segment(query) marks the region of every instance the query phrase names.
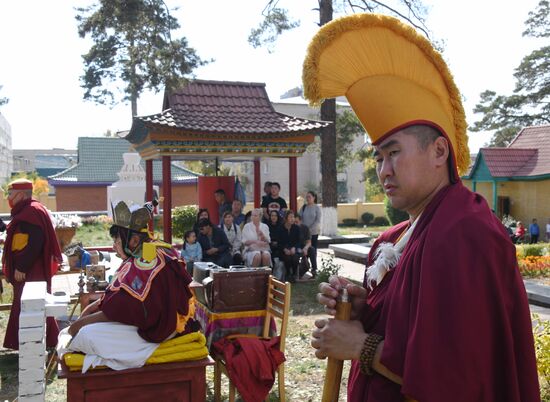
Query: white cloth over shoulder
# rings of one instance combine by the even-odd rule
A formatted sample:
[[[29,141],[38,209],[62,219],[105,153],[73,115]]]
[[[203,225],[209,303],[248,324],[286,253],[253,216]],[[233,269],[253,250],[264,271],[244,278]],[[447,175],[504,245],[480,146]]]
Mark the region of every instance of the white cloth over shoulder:
[[[82,369],[83,374],[91,367],[106,366],[115,370],[121,370],[142,367],[160,344],[148,342],[138,335],[138,328],[116,322],[102,322],[83,326],[66,347],[68,334],[67,329],[61,331],[59,336],[58,353],[61,357],[63,353],[72,352],[81,352],[86,354]]]

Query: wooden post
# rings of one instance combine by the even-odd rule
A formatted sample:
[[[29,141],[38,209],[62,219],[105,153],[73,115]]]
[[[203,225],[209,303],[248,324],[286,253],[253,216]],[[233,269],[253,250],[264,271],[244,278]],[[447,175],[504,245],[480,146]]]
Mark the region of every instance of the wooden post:
[[[170,244],[172,243],[172,237],[171,214],[172,203],[171,196],[171,158],[168,154],[162,157],[162,165],[163,187],[163,195],[164,199],[163,204],[163,215],[164,237],[164,241]]]
[[[253,163],[254,163],[254,207],[256,208],[260,208],[261,204],[261,193],[262,189],[261,176],[260,159],[255,159]]]
[[[152,201],[153,197],[153,160],[150,159],[145,161],[146,169],[146,202]],[[151,219],[148,224],[149,230],[151,233],[154,229],[153,224],[153,220]]]
[[[289,202],[289,206],[290,210],[293,210],[296,214],[297,206],[297,157],[289,157],[289,198],[290,198]]]

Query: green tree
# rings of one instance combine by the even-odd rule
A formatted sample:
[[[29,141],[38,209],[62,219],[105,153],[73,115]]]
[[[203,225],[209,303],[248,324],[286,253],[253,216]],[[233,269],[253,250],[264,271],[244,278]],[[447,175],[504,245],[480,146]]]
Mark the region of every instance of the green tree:
[[[474,131],[496,130],[489,144],[491,146],[507,146],[515,136],[520,128],[526,126],[550,123],[550,46],[546,45],[533,51],[522,59],[521,63],[515,70],[514,76],[516,81],[513,95],[499,95],[493,91],[487,90],[481,93],[479,101],[473,111],[482,115],[481,120],[477,121],[470,129]],[[534,11],[530,12],[528,18],[525,22],[526,28],[522,35],[537,38],[550,39],[550,2],[546,0],[541,0]]]
[[[363,12],[384,12],[405,20],[428,36],[428,32],[425,25],[425,17],[426,11],[420,0],[399,0],[390,4],[377,0],[351,0],[339,2],[335,0],[317,0],[319,15],[319,27],[333,20],[334,7],[340,7],[335,11],[344,13]],[[322,202],[323,208],[337,208],[337,159],[334,151],[337,147],[336,120],[336,104],[335,99],[326,99],[321,106],[321,120],[333,122],[335,124],[325,128],[321,136],[321,163],[322,185]],[[258,28],[253,29],[249,37],[249,43],[255,47],[266,46],[269,51],[273,51],[273,45],[280,34],[299,25],[299,21],[293,20],[289,15],[288,10],[278,7],[278,0],[269,0],[263,12],[264,19]],[[323,221],[323,234],[330,235],[336,234],[337,227],[336,222],[336,214],[332,214],[332,222]]]
[[[384,192],[382,187],[380,184],[376,170],[376,162],[374,158],[374,148],[370,146],[358,151],[355,155],[356,159],[364,163],[363,180],[365,184],[365,199],[369,202],[378,202],[384,200]]]
[[[336,121],[336,167],[338,172],[342,172],[354,159],[353,148],[353,140],[359,135],[364,135],[365,131],[362,126],[359,120],[353,111],[347,109],[337,113]]]
[[[9,101],[9,99],[5,97],[0,97],[0,106],[2,106],[8,103]],[[0,85],[0,90],[4,87]]]
[[[89,35],[94,43],[86,54],[82,55],[84,62],[84,74],[80,77],[84,91],[84,99],[111,105],[121,101],[131,101],[132,116],[137,115],[137,101],[141,93],[146,89],[157,91],[163,88],[170,90],[184,84],[184,77],[192,73],[193,69],[205,63],[188,44],[186,38],[172,39],[170,33],[180,27],[178,20],[171,15],[163,0],[99,0],[97,4],[77,9],[78,35],[83,38]],[[123,83],[122,93],[115,94],[108,84],[119,81]]]

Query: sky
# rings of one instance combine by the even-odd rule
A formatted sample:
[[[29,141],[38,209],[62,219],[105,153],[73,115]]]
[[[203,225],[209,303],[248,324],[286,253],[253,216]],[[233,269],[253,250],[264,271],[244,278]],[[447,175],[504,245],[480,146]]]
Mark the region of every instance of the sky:
[[[0,108],[0,112],[8,121],[12,130],[12,145],[14,149],[43,149],[59,148],[76,149],[78,136],[101,136],[108,130],[115,132],[129,129],[131,125],[130,104],[120,104],[113,108],[84,101],[79,79],[83,71],[82,55],[90,48],[91,40],[78,38],[74,7],[89,5],[91,0],[64,1],[20,0],[15,1],[0,1],[0,86],[0,97],[9,97],[9,103]],[[172,14],[179,19],[182,28],[174,36],[184,35],[203,59],[215,59],[212,63],[193,71],[196,78],[214,80],[264,82],[271,101],[277,101],[284,92],[301,84],[301,67],[308,43],[317,30],[318,13],[312,9],[318,4],[315,0],[279,0],[279,6],[289,9],[292,16],[300,21],[300,27],[281,36],[270,53],[265,48],[253,49],[247,41],[250,30],[260,24],[262,10],[268,0],[179,0],[169,0],[167,5],[180,8]],[[535,40],[521,36],[528,13],[536,7],[538,0],[464,0],[460,1],[438,0],[423,0],[428,9],[427,25],[435,38],[445,41],[444,56],[462,93],[469,125],[480,118],[472,112],[482,90],[490,89],[508,95],[514,88],[513,72],[523,57],[539,45]],[[163,95],[148,92],[142,95],[138,103],[138,115],[146,115],[161,112]],[[492,133],[470,133],[470,149],[474,153],[490,139]]]

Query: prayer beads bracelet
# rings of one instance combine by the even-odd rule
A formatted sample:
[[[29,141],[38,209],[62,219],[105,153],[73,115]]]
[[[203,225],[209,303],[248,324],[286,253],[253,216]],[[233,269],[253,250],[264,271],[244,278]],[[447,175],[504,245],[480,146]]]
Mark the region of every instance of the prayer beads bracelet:
[[[378,344],[384,339],[383,336],[373,333],[368,333],[361,350],[359,362],[360,362],[360,371],[367,376],[371,376],[374,372],[372,365]]]

